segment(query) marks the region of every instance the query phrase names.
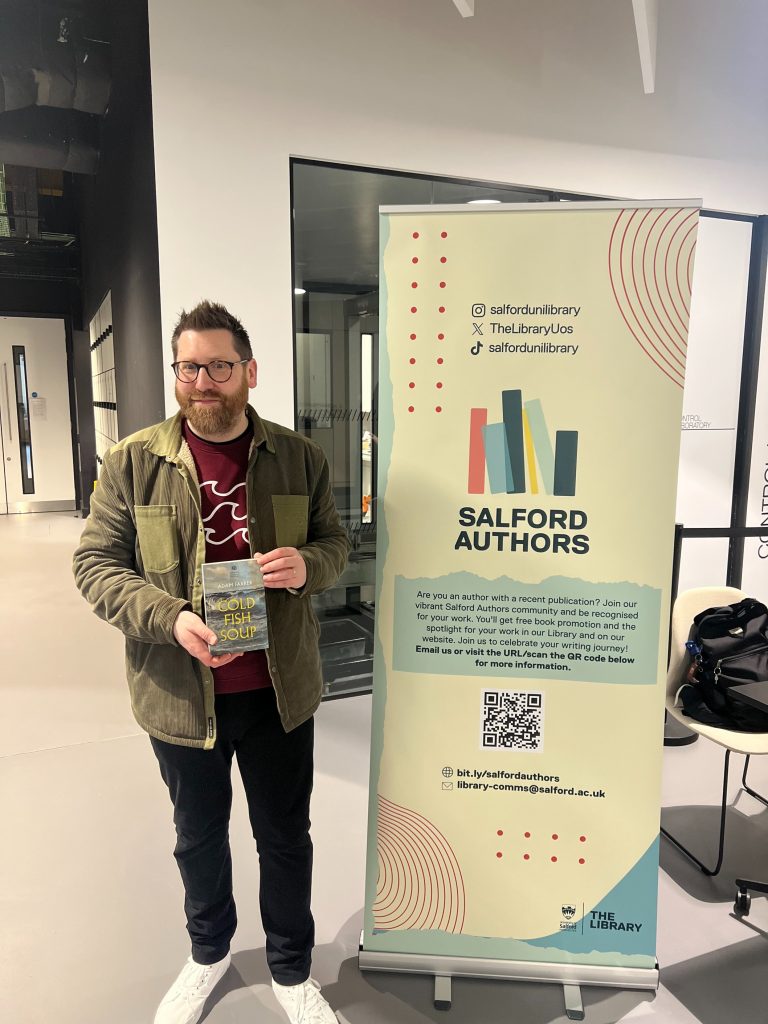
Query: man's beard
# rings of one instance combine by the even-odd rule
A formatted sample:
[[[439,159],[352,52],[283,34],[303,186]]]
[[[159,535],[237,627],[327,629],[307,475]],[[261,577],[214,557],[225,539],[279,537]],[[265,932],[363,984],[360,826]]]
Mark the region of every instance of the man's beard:
[[[182,413],[194,431],[201,434],[211,436],[226,433],[235,425],[243,413],[247,404],[249,388],[247,378],[243,375],[242,385],[237,392],[225,395],[214,391],[204,391],[182,392],[177,383],[175,391],[176,397]],[[215,405],[200,405],[196,400],[204,399],[215,399]]]

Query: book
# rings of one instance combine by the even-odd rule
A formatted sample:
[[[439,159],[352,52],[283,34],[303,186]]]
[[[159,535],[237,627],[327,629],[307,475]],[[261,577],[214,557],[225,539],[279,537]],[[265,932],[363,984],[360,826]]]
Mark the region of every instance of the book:
[[[212,656],[268,648],[268,635],[265,593],[261,569],[253,558],[224,562],[203,563],[202,568],[203,589],[206,624],[217,633],[218,641],[208,646]]]

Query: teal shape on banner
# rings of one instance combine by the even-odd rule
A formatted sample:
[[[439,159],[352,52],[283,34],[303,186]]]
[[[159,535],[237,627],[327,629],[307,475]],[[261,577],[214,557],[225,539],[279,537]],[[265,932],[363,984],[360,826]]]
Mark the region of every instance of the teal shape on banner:
[[[571,921],[564,917],[562,930],[544,937],[527,940],[529,945],[548,948],[555,948],[577,953],[596,952],[651,955],[655,952],[659,853],[658,836],[645,853],[597,906],[585,912],[578,905],[576,914]],[[578,903],[578,893],[574,893],[571,904],[563,904],[566,910]]]
[[[552,576],[535,585],[504,577],[489,580],[464,571],[433,578],[395,577],[395,615],[393,667],[399,671],[432,676],[500,676],[628,685],[657,685],[661,590],[629,581],[596,583],[575,578]],[[524,627],[517,621],[521,615],[532,624]]]
[[[482,428],[490,488],[491,493],[506,493],[509,483],[513,483],[512,470],[507,443],[505,427],[503,423],[487,424]]]

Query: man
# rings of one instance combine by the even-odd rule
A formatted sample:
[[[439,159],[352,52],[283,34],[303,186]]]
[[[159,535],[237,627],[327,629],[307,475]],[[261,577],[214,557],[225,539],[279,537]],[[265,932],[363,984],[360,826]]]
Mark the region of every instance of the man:
[[[183,882],[192,955],[158,1008],[154,1024],[195,1024],[207,998],[230,964],[230,942],[236,927],[228,833],[231,798],[231,761],[237,757],[260,861],[260,906],[274,991],[292,1024],[330,1024],[337,1019],[309,974],[315,930],[310,910],[312,848],[309,832],[309,801],[312,784],[313,716],[320,700],[322,682],[317,623],[310,597],[335,583],[346,563],[348,543],[332,498],[327,461],[317,445],[295,432],[261,419],[247,402],[249,389],[256,386],[257,370],[247,331],[223,306],[205,301],[179,319],[172,338],[179,414],[124,439],[107,453],[74,564],[77,585],[96,613],[125,633],[128,679],[134,716],[148,735],[173,804],[177,839],[175,855]],[[268,650],[212,657],[207,648],[217,637],[202,619],[202,563],[252,557],[262,568],[268,617]]]

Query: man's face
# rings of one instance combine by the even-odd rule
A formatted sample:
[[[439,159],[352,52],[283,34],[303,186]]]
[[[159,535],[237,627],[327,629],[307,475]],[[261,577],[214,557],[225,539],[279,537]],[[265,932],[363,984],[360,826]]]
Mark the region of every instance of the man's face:
[[[230,380],[222,383],[211,380],[205,369],[200,369],[196,380],[190,384],[176,379],[175,395],[182,412],[195,432],[210,437],[228,433],[237,423],[243,414],[248,400],[248,390],[256,385],[256,360],[251,360],[246,364],[233,366]],[[182,332],[178,339],[176,361],[188,361],[203,364],[216,360],[238,362],[240,358],[236,350],[232,334],[225,328],[201,331],[189,330]]]

